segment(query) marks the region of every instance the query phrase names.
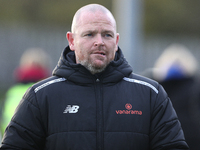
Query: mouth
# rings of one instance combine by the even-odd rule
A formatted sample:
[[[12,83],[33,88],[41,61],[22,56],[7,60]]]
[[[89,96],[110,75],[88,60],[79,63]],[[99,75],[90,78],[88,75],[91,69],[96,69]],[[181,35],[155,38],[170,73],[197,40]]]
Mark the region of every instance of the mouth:
[[[104,56],[106,54],[103,53],[101,53],[99,54]]]
[[[93,53],[96,54],[104,56],[107,55],[103,52],[95,52],[97,53]]]

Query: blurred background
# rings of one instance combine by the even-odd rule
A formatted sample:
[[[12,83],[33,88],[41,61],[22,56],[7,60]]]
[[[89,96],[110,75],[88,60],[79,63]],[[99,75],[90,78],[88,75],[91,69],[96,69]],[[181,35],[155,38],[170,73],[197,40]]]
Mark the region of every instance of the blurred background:
[[[4,93],[14,82],[13,75],[13,71],[19,63],[22,53],[27,49],[33,47],[39,47],[45,50],[51,57],[51,71],[55,67],[62,51],[68,44],[65,36],[66,32],[70,30],[71,22],[74,14],[81,6],[91,3],[99,3],[110,9],[117,21],[117,29],[121,36],[119,45],[124,52],[125,56],[132,66],[135,73],[139,73],[153,66],[156,60],[165,48],[174,43],[184,44],[194,55],[198,61],[200,58],[199,49],[200,51],[200,26],[200,16],[199,18],[200,11],[199,7],[200,1],[193,1],[183,0],[179,1],[173,0],[162,1],[158,0],[96,0],[50,0],[46,1],[36,0],[16,0],[2,0],[0,7],[0,88],[0,100],[4,99]]]

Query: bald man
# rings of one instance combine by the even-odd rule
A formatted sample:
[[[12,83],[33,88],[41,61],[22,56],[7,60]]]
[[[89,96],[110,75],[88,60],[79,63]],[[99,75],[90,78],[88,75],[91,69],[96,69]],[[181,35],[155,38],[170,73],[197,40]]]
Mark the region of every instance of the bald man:
[[[132,73],[132,69],[124,57],[120,48],[118,47],[119,35],[116,31],[116,23],[114,18],[110,11],[103,6],[96,4],[90,4],[79,9],[76,13],[73,19],[71,32],[67,32],[66,36],[68,40],[69,44],[64,50],[58,63],[53,72],[53,76],[37,83],[27,90],[5,132],[2,143],[1,149],[58,150],[142,150],[154,150],[165,149],[169,150],[182,149],[188,149],[181,126],[171,102],[163,88],[156,82],[141,76]]]
[[[69,44],[70,49],[75,52],[76,58],[76,63],[80,64],[87,68],[92,74],[94,74],[102,72],[111,61],[114,60],[115,54],[118,48],[119,35],[116,31],[116,23],[114,18],[112,14],[105,7],[98,5],[88,5],[84,7],[83,7],[79,10],[76,13],[73,19],[72,26],[72,32],[67,32],[67,37]]]

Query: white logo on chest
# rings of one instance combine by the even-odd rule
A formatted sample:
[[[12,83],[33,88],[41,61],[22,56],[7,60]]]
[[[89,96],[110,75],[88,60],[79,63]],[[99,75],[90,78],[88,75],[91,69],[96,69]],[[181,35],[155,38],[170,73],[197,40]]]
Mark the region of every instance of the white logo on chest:
[[[79,106],[78,105],[74,105],[70,106],[72,105],[67,105],[67,106],[63,113],[77,113],[79,108]]]

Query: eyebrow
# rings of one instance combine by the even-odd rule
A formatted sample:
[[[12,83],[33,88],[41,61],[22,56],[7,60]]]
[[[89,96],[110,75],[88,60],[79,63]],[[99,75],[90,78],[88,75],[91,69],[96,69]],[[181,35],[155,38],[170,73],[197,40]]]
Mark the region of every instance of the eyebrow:
[[[98,33],[98,30],[93,30],[89,29],[89,30],[83,32],[82,34],[89,33]],[[110,30],[104,30],[100,33],[109,33],[113,35],[114,35],[114,32]]]

